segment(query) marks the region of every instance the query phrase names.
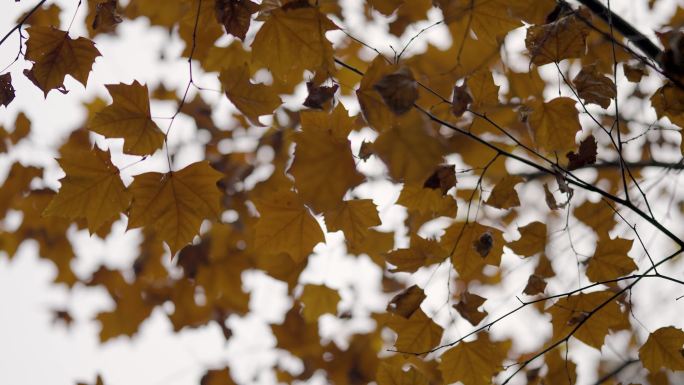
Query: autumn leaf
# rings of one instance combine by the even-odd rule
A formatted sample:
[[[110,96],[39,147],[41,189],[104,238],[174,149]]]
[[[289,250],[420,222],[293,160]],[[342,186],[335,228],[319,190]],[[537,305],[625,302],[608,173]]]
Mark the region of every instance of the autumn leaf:
[[[417,84],[409,67],[402,67],[395,72],[383,76],[373,87],[381,96],[384,102],[395,115],[403,115],[411,109],[418,98],[418,91]]]
[[[473,101],[472,97],[468,91],[467,84],[460,85],[462,86],[455,85],[453,89],[453,93],[451,103],[451,111],[453,115],[457,117],[461,117],[470,107],[470,106]]]
[[[492,265],[497,266],[500,264],[503,246],[503,238],[500,230],[477,223],[472,223],[466,224],[462,222],[456,222],[448,228],[440,241],[443,249],[452,251],[451,256],[451,260],[461,279],[467,281],[478,277],[485,265]]]
[[[417,370],[411,366],[408,371],[403,370],[401,366],[394,363],[387,363],[383,362],[379,366],[375,377],[378,385],[429,385],[429,380]]]
[[[418,236],[411,236],[411,247],[409,248],[394,250],[386,254],[386,261],[397,267],[390,269],[390,272],[407,272],[412,273],[416,271],[421,267],[440,262],[447,257],[447,252],[443,249],[438,241],[430,239],[425,239]]]
[[[609,331],[627,321],[626,316],[621,310],[615,299],[609,300],[614,294],[608,291],[598,291],[587,294],[583,293],[561,298],[547,311],[552,316],[553,334],[552,342],[572,334],[573,337],[594,348],[600,350]]]
[[[555,62],[559,62],[564,59],[580,57],[586,52],[586,39],[589,33],[588,27],[574,15],[568,15],[548,24],[532,26],[528,28],[525,43],[531,57],[531,63],[539,66]]]
[[[117,0],[105,0],[97,3],[95,11],[95,16],[91,25],[93,30],[100,32],[108,32],[114,30],[117,24],[121,23],[122,19],[117,10]]]
[[[257,4],[249,0],[217,0],[215,3],[216,18],[224,27],[227,33],[232,35],[244,41],[251,22],[251,15],[257,12],[259,8]]]
[[[260,63],[270,70],[276,79],[288,84],[299,83],[303,70],[321,71],[326,74],[334,73],[334,68],[332,46],[325,36],[326,31],[337,29],[336,25],[314,7],[307,6],[275,9],[271,12],[268,18],[258,31],[252,44],[253,60]]]
[[[588,137],[581,141],[577,155],[572,151],[567,153],[568,163],[567,169],[570,171],[595,163],[597,154],[597,142],[593,135],[589,135]]]
[[[26,59],[32,61],[35,65],[29,70],[31,80],[43,91],[45,96],[53,89],[65,89],[63,84],[66,74],[71,76],[85,86],[93,64],[96,58],[101,55],[92,41],[83,37],[73,39],[69,36],[67,31],[62,31],[51,27],[33,26],[26,29],[30,36],[26,44]]]
[[[501,209],[508,209],[520,206],[518,195],[514,188],[518,184],[524,181],[521,177],[515,176],[506,176],[499,181],[495,186],[490,195],[485,203],[493,207]]]
[[[7,72],[7,73],[0,75],[0,105],[4,105],[6,108],[10,104],[15,97],[15,90],[12,84],[11,72]]]
[[[626,255],[632,247],[633,241],[624,239],[617,238],[613,240],[606,240],[599,242],[593,256],[589,259],[586,274],[590,281],[595,282],[605,281],[615,279],[621,277],[630,273],[638,268],[633,259]]]
[[[663,367],[667,369],[679,371],[684,370],[684,355],[682,352],[684,344],[684,332],[680,329],[670,326],[660,328],[650,334],[647,340],[639,350],[639,357],[649,372],[654,373]]]
[[[547,368],[547,372],[545,376],[545,384],[575,384],[577,375],[577,364],[571,360],[563,350],[564,349],[554,349],[546,354],[544,357]]]
[[[164,174],[153,172],[137,175],[130,187],[133,197],[133,203],[130,211],[128,229],[144,226],[150,226],[156,229],[160,238],[167,243],[173,256],[180,249],[192,241],[193,237],[198,234],[201,223],[206,219],[219,219],[221,211],[220,201],[221,193],[216,184],[224,175],[215,170],[206,162],[193,163],[178,171],[174,171]]]
[[[306,83],[308,95],[303,104],[304,106],[315,109],[324,109],[324,105],[333,98],[334,95],[338,88],[337,84],[330,86],[317,86],[313,84],[314,83],[310,81]]]
[[[357,248],[362,247],[364,241],[370,232],[370,227],[381,225],[376,206],[370,199],[356,199],[352,200],[344,201],[334,209],[324,212],[324,217],[328,231],[343,231],[346,241],[350,248]]]
[[[529,276],[526,286],[523,291],[524,294],[529,295],[534,295],[543,293],[547,285],[547,283],[544,278],[536,274],[533,274]]]
[[[491,71],[482,70],[484,71],[479,71],[467,78],[466,82],[473,100],[471,109],[478,111],[487,106],[496,106],[499,102],[498,97],[499,87],[494,82]]]
[[[434,3],[442,10],[444,17],[446,23],[458,22],[467,23],[472,29],[480,41],[481,40],[495,42],[502,38],[510,31],[522,25],[520,20],[510,15],[508,9],[510,2],[503,0],[474,0],[469,2],[463,1],[435,0]]]
[[[528,224],[518,229],[521,235],[519,239],[506,245],[508,247],[514,252],[520,256],[529,257],[541,252],[545,251],[547,240],[547,225],[541,222],[536,221]]]
[[[595,66],[585,66],[575,77],[572,81],[576,88],[579,95],[587,104],[591,103],[596,104],[605,109],[609,107],[611,100],[617,96],[617,91],[614,82],[608,77],[599,73]]]
[[[267,197],[255,199],[255,204],[261,216],[255,227],[254,246],[258,252],[272,254],[287,253],[296,263],[305,260],[312,251],[314,246],[320,242],[324,242],[324,235],[319,224],[310,213],[296,193],[291,191],[279,191]]]
[[[339,103],[332,113],[315,111],[304,111],[300,113],[302,129],[295,137],[296,144],[293,163],[288,171],[295,179],[295,185],[301,198],[317,212],[332,210],[339,206],[346,192],[362,182],[365,178],[357,170],[347,137],[354,125],[353,121],[348,115],[347,110]],[[335,174],[335,179],[329,176]]]
[[[270,115],[281,104],[281,100],[275,93],[272,87],[261,84],[251,84],[248,64],[244,63],[240,66],[237,66],[222,70],[219,76],[219,79],[229,100],[233,103],[235,107],[243,113],[252,124],[262,126],[259,117],[263,115]]]
[[[444,148],[437,138],[428,131],[428,127],[423,119],[414,110],[399,118],[390,129],[384,131],[378,136],[373,145],[374,152],[385,162],[389,169],[390,176],[398,181],[423,183],[432,173],[437,166],[442,163],[442,156],[444,152]]]
[[[454,347],[442,354],[439,366],[443,379],[445,383],[454,383],[459,381],[466,385],[488,385],[492,383],[492,377],[502,369],[502,362],[506,358],[508,349],[510,344],[503,342],[494,342],[490,340],[488,333],[483,332],[478,335],[478,340],[466,342],[461,342]]]
[[[326,313],[336,315],[338,304],[341,298],[337,291],[324,285],[315,285],[309,284],[304,286],[303,291],[299,299],[304,305],[303,316],[306,321],[310,323],[316,322],[320,316]]]
[[[150,155],[163,146],[165,135],[151,118],[149,95],[147,86],[134,81],[129,85],[123,83],[119,84],[110,84],[106,86],[113,100],[112,104],[106,107],[96,114],[94,118],[88,123],[88,129],[109,138],[124,138],[124,152],[133,155]]]
[[[462,317],[466,319],[471,325],[476,326],[489,314],[485,311],[477,310],[483,305],[486,300],[486,298],[480,296],[466,291],[461,295],[458,303],[454,307]]]
[[[73,149],[64,153],[58,161],[66,175],[61,181],[62,186],[57,194],[46,208],[43,214],[49,216],[55,215],[71,219],[86,218],[88,223],[88,227],[91,234],[98,230],[103,224],[118,216],[127,209],[131,201],[131,195],[126,189],[119,175],[119,169],[111,163],[109,151],[103,151],[96,147],[91,150],[85,150]]]
[[[539,147],[549,152],[558,151],[566,151],[575,147],[575,135],[581,128],[578,117],[578,112],[575,106],[575,100],[565,97],[559,97],[547,102],[536,101],[531,105],[532,111],[529,117],[529,123],[534,133],[535,141]]]
[[[399,335],[394,345],[399,352],[411,352],[418,353],[427,351],[437,346],[440,342],[444,329],[427,316],[421,309],[417,309],[408,319],[401,317],[393,317],[388,325]]]
[[[364,75],[356,92],[360,107],[366,120],[372,128],[381,131],[391,127],[395,120],[395,115],[383,100],[381,96],[374,87],[380,80],[398,70],[396,66],[388,64],[382,56],[378,55],[371,63]]]
[[[427,188],[417,185],[405,183],[400,194],[399,198],[396,203],[405,206],[411,211],[416,211],[422,214],[426,214],[436,216],[443,216],[456,217],[457,208],[456,201],[450,196],[443,196],[438,190]]]
[[[423,184],[423,188],[438,189],[441,191],[442,195],[446,195],[449,190],[453,187],[456,187],[457,182],[455,172],[455,165],[439,165],[435,170],[431,176],[427,178]]]
[[[420,309],[420,305],[426,297],[424,291],[416,285],[413,285],[393,297],[387,307],[387,311],[398,315],[407,319],[411,317],[416,311]]]

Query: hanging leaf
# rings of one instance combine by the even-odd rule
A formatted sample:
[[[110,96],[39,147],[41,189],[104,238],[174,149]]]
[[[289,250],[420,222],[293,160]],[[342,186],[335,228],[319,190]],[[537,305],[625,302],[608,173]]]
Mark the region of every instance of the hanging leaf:
[[[408,319],[418,310],[420,309],[420,305],[426,297],[426,296],[422,289],[416,285],[413,285],[392,298],[387,307],[387,311]]]
[[[586,66],[573,78],[573,83],[576,88],[579,95],[587,104],[591,103],[596,104],[605,109],[609,107],[612,99],[616,98],[617,94],[616,87],[613,81],[608,77],[599,73],[595,66]]]
[[[652,374],[663,368],[679,371],[684,370],[684,356],[683,352],[684,340],[684,332],[680,329],[670,326],[660,328],[649,335],[648,339],[639,350],[639,357],[643,363],[644,367],[648,369]]]
[[[146,226],[154,228],[161,239],[167,243],[173,256],[180,249],[192,241],[193,237],[198,234],[202,221],[206,219],[219,220],[221,211],[220,201],[221,193],[216,184],[224,175],[211,167],[208,162],[199,162],[191,164],[180,170],[164,174],[153,172],[137,175],[130,186],[130,190],[133,195],[133,203],[130,211],[128,229]]]
[[[502,342],[492,342],[489,337],[489,333],[483,332],[478,335],[478,340],[466,342],[462,342],[442,354],[439,367],[444,383],[450,383],[461,382],[465,385],[489,385],[493,383],[492,377],[502,370],[502,362],[506,357],[510,344]]]
[[[251,15],[255,13],[259,10],[259,6],[255,3],[249,0],[215,0],[215,10],[217,21],[223,25],[227,33],[236,37],[244,41],[251,22]]]
[[[588,27],[578,17],[572,14],[561,18],[548,24],[532,26],[528,28],[525,43],[531,57],[531,62],[538,66],[555,62],[559,62],[564,59],[581,57],[586,52],[586,39],[589,33]],[[587,14],[581,17],[588,18]]]
[[[418,98],[418,93],[417,84],[409,67],[401,67],[399,70],[390,74],[383,76],[373,87],[381,96],[384,102],[395,115],[403,115],[411,109]]]
[[[35,63],[28,73],[29,78],[43,91],[45,96],[53,89],[64,89],[63,81],[68,74],[85,86],[93,64],[96,58],[101,55],[92,41],[83,37],[72,39],[67,32],[51,27],[33,26],[26,29],[30,36],[26,44],[26,59]]]
[[[338,88],[337,83],[330,87],[326,86],[317,86],[312,82],[310,81],[306,83],[308,95],[303,104],[304,106],[315,109],[325,109],[324,105],[333,98],[334,95]]]
[[[485,298],[467,291],[461,295],[458,303],[454,307],[462,317],[466,319],[471,325],[476,326],[489,314],[485,311],[477,310],[483,305],[487,298]]]
[[[303,291],[299,299],[304,305],[303,316],[308,323],[315,323],[322,314],[337,314],[337,310],[338,304],[341,298],[337,291],[324,285],[315,285],[309,284],[304,286]]]
[[[487,204],[493,207],[501,209],[507,209],[520,206],[518,195],[514,188],[518,184],[524,182],[523,178],[516,176],[506,176],[499,181],[495,186],[485,204]]]
[[[605,281],[618,278],[637,270],[637,266],[633,259],[626,255],[632,247],[634,241],[617,238],[613,240],[606,240],[599,242],[593,256],[589,260],[586,273],[590,281],[595,282]]]
[[[251,83],[248,65],[245,62],[242,66],[237,66],[222,70],[219,76],[219,79],[225,91],[226,95],[236,108],[242,112],[252,124],[259,126],[263,126],[259,120],[259,116],[272,114],[275,109],[280,106],[282,102],[280,98],[275,94],[275,90],[271,87],[263,84],[255,84]]]
[[[147,86],[135,81],[129,85],[125,84],[110,84],[106,86],[113,100],[112,104],[99,111],[88,124],[88,129],[109,138],[124,138],[124,152],[133,155],[150,155],[163,146],[165,135],[151,118],[149,95]]]
[[[12,102],[15,97],[15,90],[12,84],[11,73],[7,71],[7,73],[0,75],[0,105],[4,105],[6,107]]]
[[[581,130],[577,111],[574,100],[566,97],[559,97],[547,102],[536,101],[531,105],[532,112],[529,118],[529,123],[534,133],[534,139],[538,146],[548,152],[559,151],[566,151],[575,147],[575,138],[577,131]]]
[[[568,164],[567,169],[570,171],[596,163],[597,149],[597,142],[593,135],[590,135],[580,143],[578,154],[575,154],[572,150],[565,155],[568,159]]]
[[[52,200],[43,213],[47,216],[59,216],[71,219],[86,218],[91,235],[97,231],[102,225],[115,218],[128,208],[131,201],[131,195],[126,189],[119,175],[119,169],[112,164],[109,151],[103,151],[96,147],[91,150],[82,150],[74,148],[64,152],[58,162],[66,174],[60,181],[62,185],[58,193]]]

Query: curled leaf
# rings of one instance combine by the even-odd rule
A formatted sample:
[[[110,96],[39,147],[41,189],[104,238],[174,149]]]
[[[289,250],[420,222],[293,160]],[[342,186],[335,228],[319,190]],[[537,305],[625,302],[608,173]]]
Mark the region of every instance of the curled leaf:
[[[395,115],[402,115],[410,110],[415,102],[418,98],[418,93],[417,84],[409,67],[402,67],[396,72],[386,75],[379,80],[373,87],[382,97],[384,102]]]
[[[6,108],[10,104],[15,97],[15,90],[12,84],[11,79],[11,73],[7,71],[7,73],[0,75],[0,105],[4,105]]]
[[[461,117],[468,109],[473,100],[469,93],[467,89],[467,85],[465,84],[459,86],[454,86],[452,100],[451,112],[457,117]]]

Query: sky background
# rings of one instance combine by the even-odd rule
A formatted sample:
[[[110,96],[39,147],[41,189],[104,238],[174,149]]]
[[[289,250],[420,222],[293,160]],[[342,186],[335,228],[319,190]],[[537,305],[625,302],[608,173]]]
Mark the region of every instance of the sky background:
[[[175,333],[162,308],[156,309],[133,340],[122,336],[100,346],[98,337],[99,324],[93,320],[98,312],[112,308],[113,303],[104,289],[77,285],[71,290],[51,283],[57,271],[50,262],[39,259],[35,243],[26,241],[12,260],[0,253],[0,383],[15,385],[35,384],[70,385],[80,381],[92,384],[99,372],[107,385],[175,385],[196,384],[207,369],[231,366],[233,377],[241,383],[273,383],[276,379],[268,369],[278,362],[281,366],[297,370],[300,364],[288,355],[276,352],[268,324],[279,322],[292,303],[286,296],[286,285],[256,271],[246,272],[243,277],[245,289],[251,292],[250,314],[243,318],[232,316],[229,321],[234,336],[227,343],[217,324]],[[33,123],[31,135],[9,154],[0,154],[0,181],[14,161],[46,167],[46,186],[57,189],[62,175],[55,160],[55,148],[84,117],[82,102],[92,100],[97,94],[109,101],[103,84],[137,81],[156,86],[161,79],[168,86],[182,88],[187,80],[187,65],[184,59],[177,60],[184,45],[159,28],[150,29],[146,19],[120,24],[117,36],[100,36],[95,41],[103,56],[97,60],[86,88],[71,79],[64,84],[71,91],[67,96],[52,91],[45,100],[41,92],[20,75],[22,69],[30,66],[21,60],[11,67],[17,96],[8,109],[0,107],[0,123],[8,128],[19,111],[25,111]],[[352,310],[361,319],[349,323],[327,316],[321,321],[322,338],[344,344],[345,335],[367,329],[372,324],[361,315],[384,309],[387,302],[378,285],[381,272],[365,257],[346,257],[340,234],[326,234],[326,245],[319,245],[300,282],[322,283],[341,290],[342,300],[338,311]],[[114,268],[130,267],[140,238],[137,231],[125,232],[125,223],[117,223],[110,237],[103,241],[72,228],[70,235],[79,257],[72,267],[80,277],[87,277],[102,264]],[[509,321],[491,330],[494,336],[516,336],[516,347],[530,350],[541,343],[537,336],[549,336],[551,327],[536,327],[544,322],[536,312],[520,312]],[[394,204],[400,189],[387,183],[368,183],[354,191],[359,197],[372,198],[379,207],[385,230],[399,229],[405,213]],[[520,292],[533,267],[524,265],[513,255],[504,256],[503,265],[518,267],[506,277],[503,291],[486,293],[494,316],[516,305],[515,294]],[[623,17],[647,33],[673,12],[675,1],[661,2],[656,10],[647,13],[644,2],[614,0],[612,4]],[[350,19],[349,30],[383,52],[391,52],[388,45],[400,46],[406,41],[386,40],[384,18],[372,25],[361,25],[359,17]],[[420,272],[409,279],[424,286],[433,302],[425,305],[426,310],[437,311],[446,298],[444,287],[448,275],[446,269],[438,269],[431,279],[433,270]],[[676,321],[675,326],[684,327],[681,304],[663,306],[664,312],[641,312],[638,318],[652,330]],[[37,3],[25,0],[19,3],[4,0],[0,5],[0,33],[5,34],[20,14]],[[599,352],[572,343],[572,359],[582,362],[579,384],[593,381],[588,374]],[[194,122],[181,115],[175,122],[171,146],[196,140]],[[220,92],[207,92],[202,95],[214,107],[214,117],[219,125],[226,125],[231,106]],[[420,52],[429,41],[441,46],[449,43],[441,27],[435,27],[414,42],[410,50]],[[149,170],[164,171],[165,161],[159,154],[144,164],[127,169],[123,179]],[[201,158],[200,146],[189,144],[181,149],[176,166],[180,167]],[[626,340],[625,336],[611,336],[603,355],[621,358]],[[646,298],[656,292],[677,290],[671,285],[646,282],[634,295]],[[16,55],[16,34],[0,47],[0,69]],[[172,103],[155,102],[152,106],[153,116],[163,117],[172,115],[176,107]],[[75,319],[70,327],[53,320],[52,309],[67,309]],[[197,71],[195,81],[204,87],[220,89],[215,74],[203,75]],[[64,8],[62,26],[67,25],[78,1],[56,1]],[[460,322],[445,333],[445,341],[471,330],[470,325]],[[86,11],[83,6],[76,15],[72,36],[80,35]],[[99,147],[121,152],[121,142],[99,140]],[[359,10],[359,1],[339,1],[350,15]],[[366,173],[382,172],[381,164],[372,161],[361,166]],[[410,27],[416,31],[440,19],[440,13],[433,10],[430,21]],[[287,100],[294,106],[303,100],[304,88],[300,87],[296,95]],[[116,165],[125,165],[138,158],[119,156],[114,159]],[[18,224],[17,215],[6,218],[3,227],[9,229]],[[373,133],[365,132],[352,138],[355,146]],[[358,111],[358,106],[344,99],[345,106],[352,112]],[[397,248],[407,244],[400,232],[397,236]],[[247,138],[239,145],[248,148],[254,144]],[[340,39],[340,32],[327,35],[333,39]],[[160,126],[165,127],[165,120],[159,119]]]

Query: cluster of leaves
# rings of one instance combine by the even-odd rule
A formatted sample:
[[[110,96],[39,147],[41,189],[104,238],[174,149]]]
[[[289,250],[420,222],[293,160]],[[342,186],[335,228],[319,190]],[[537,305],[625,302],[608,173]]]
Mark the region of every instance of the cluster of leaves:
[[[609,335],[629,334],[626,352],[635,357],[610,370],[600,365],[598,375],[609,381],[628,365],[645,367],[644,383],[669,384],[672,370],[684,370],[684,331],[671,325],[641,334],[629,294],[638,282],[648,278],[684,285],[674,274],[684,243],[642,186],[644,167],[682,170],[681,163],[663,163],[652,150],[680,154],[679,135],[667,135],[667,127],[684,126],[680,25],[684,24],[681,8],[659,36],[665,48],[657,59],[638,54],[614,26],[586,9],[550,0],[367,0],[364,17],[391,20],[388,32],[408,44],[390,59],[347,32],[345,14],[336,0],[215,0],[131,1],[122,9],[115,0],[87,0],[87,38],[60,29],[61,8],[43,1],[20,19],[15,30],[22,46],[15,62],[28,64],[22,73],[5,69],[0,76],[0,105],[9,106],[16,94],[12,76],[25,76],[51,100],[66,92],[67,75],[86,86],[96,60],[107,60],[94,43],[99,34],[116,34],[120,23],[143,17],[178,36],[186,45],[182,55],[189,63],[187,86],[181,90],[152,89],[138,81],[105,85],[112,102],[90,102],[86,120],[59,149],[59,164],[64,173],[59,190],[36,189],[34,180],[43,178],[42,168],[14,163],[0,191],[0,217],[12,211],[23,213],[20,225],[0,235],[0,249],[12,257],[25,240],[36,240],[41,256],[57,265],[56,283],[104,286],[116,304],[116,309],[98,314],[102,343],[119,336],[133,336],[155,308],[172,302],[168,316],[176,331],[216,322],[230,339],[227,317],[248,314],[250,294],[242,289],[242,272],[255,268],[286,284],[295,301],[281,323],[270,325],[279,348],[302,360],[304,370],[294,373],[275,367],[280,382],[305,381],[321,370],[331,384],[490,384],[497,378],[505,383],[524,370],[528,384],[575,384],[577,366],[566,354],[571,339],[600,351]],[[320,340],[318,321],[325,313],[344,319],[363,315],[337,312],[346,288],[299,282],[317,243],[325,242],[326,232],[342,232],[349,255],[365,255],[384,272],[383,289],[396,293],[384,312],[372,313],[375,329],[351,336],[346,347]],[[78,277],[70,268],[75,255],[67,232],[73,225],[104,239],[118,220],[142,231],[139,256],[129,271],[102,267],[89,277]],[[523,308],[548,315],[553,332],[535,351],[525,351],[491,331]],[[360,191],[379,177],[402,187],[396,204],[406,208],[401,247],[383,226],[376,203]],[[210,138],[203,148],[204,160],[178,167],[168,142],[176,115],[188,115]],[[138,174],[126,185],[109,149],[98,148],[93,138],[123,139],[123,154],[140,157],[136,164],[162,153],[169,168]],[[516,290],[527,299],[511,311],[491,306],[485,293],[502,286],[511,269],[501,265],[504,258],[536,268]],[[192,72],[214,73],[235,111],[231,125],[217,125]],[[444,16],[438,23],[453,42],[444,49],[430,44],[420,53],[406,48],[421,35],[410,26],[425,21],[434,7]],[[407,285],[413,273],[449,268],[446,305],[436,310],[423,285]],[[622,112],[617,104],[636,99],[646,103],[665,123],[642,128],[637,115]],[[31,131],[29,119],[20,113],[11,131],[0,130],[2,152],[8,152]],[[594,252],[583,257],[574,248],[571,227],[582,222],[597,238]],[[226,151],[219,143],[231,140],[238,129],[260,135],[251,152]],[[178,107],[165,131],[156,124],[150,99],[175,101]],[[520,38],[524,32],[523,72],[515,72],[516,61],[505,56],[504,42]],[[280,95],[292,95],[305,80],[308,94],[298,111],[283,105]],[[637,223],[666,239],[652,256],[637,229]],[[207,371],[202,384],[232,384],[228,368]],[[464,320],[475,328],[457,338],[445,331]],[[365,160],[386,167],[381,177],[360,171]],[[559,268],[576,265],[578,275],[570,286]],[[649,77],[663,85],[649,95],[640,87]],[[353,144],[349,138],[370,132],[372,140]],[[333,44],[326,33],[340,30],[347,33]],[[548,97],[546,87],[551,84],[566,96]],[[623,86],[618,99],[618,75],[637,85]],[[263,148],[272,151],[272,160],[257,156]],[[266,179],[257,175],[267,165],[272,171]],[[255,82],[267,70],[271,81]]]

